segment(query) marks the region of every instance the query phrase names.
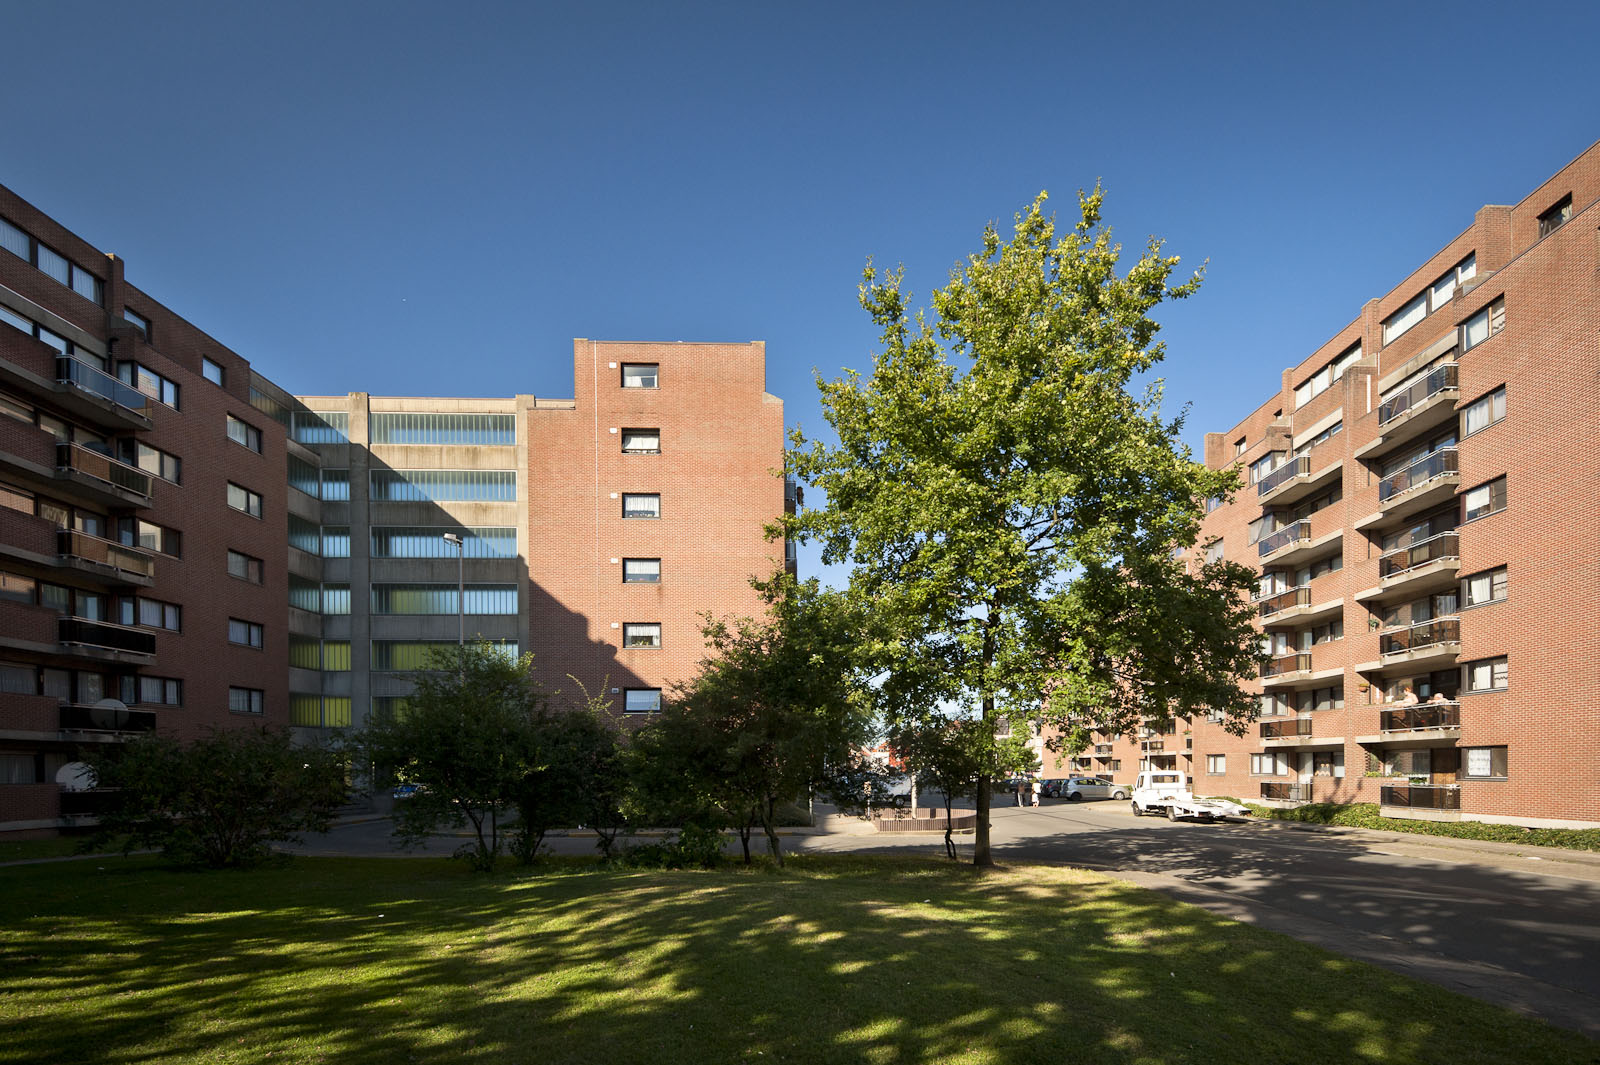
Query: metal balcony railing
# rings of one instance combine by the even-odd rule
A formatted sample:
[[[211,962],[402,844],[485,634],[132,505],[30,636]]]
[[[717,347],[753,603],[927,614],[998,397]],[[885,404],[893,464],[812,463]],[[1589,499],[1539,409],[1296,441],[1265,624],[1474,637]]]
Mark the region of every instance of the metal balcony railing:
[[[1160,753],[1165,751],[1165,744],[1163,740],[1149,740],[1141,742],[1141,750],[1147,753]]]
[[[56,462],[58,469],[76,472],[148,499],[151,489],[151,477],[142,470],[80,445],[64,443],[57,443]]]
[[[1458,786],[1429,786],[1409,785],[1405,786],[1383,786],[1380,791],[1380,801],[1382,805],[1413,809],[1460,810],[1460,792]]]
[[[1261,722],[1259,726],[1260,737],[1264,739],[1276,738],[1308,737],[1313,734],[1313,720],[1308,718],[1298,718],[1281,721]]]
[[[1272,659],[1261,666],[1260,674],[1262,678],[1266,679],[1290,673],[1302,671],[1309,671],[1312,667],[1312,656],[1308,653],[1298,653]]]
[[[1110,756],[1114,748],[1112,744],[1096,744],[1094,747],[1094,754],[1098,756]]]
[[[1455,530],[1436,534],[1414,544],[1385,553],[1379,559],[1379,578],[1391,577],[1427,563],[1441,559],[1459,559],[1459,536]]]
[[[1418,459],[1399,472],[1393,474],[1379,482],[1379,499],[1382,503],[1393,497],[1443,477],[1458,474],[1459,470],[1457,450],[1453,447],[1440,449]]]
[[[81,645],[145,655],[154,655],[156,647],[154,634],[141,629],[88,619],[73,617],[60,617],[58,621],[58,641],[63,644]]]
[[[1310,456],[1302,455],[1291,459],[1258,481],[1258,497],[1267,495],[1296,477],[1310,474]]]
[[[1446,390],[1458,388],[1458,365],[1450,363],[1438,367],[1400,393],[1383,402],[1379,408],[1379,427],[1395,420],[1432,397]]]
[[[61,356],[56,359],[56,375],[58,382],[71,384],[83,390],[99,396],[141,415],[149,417],[150,399],[142,393],[100,369],[68,356]]]
[[[155,569],[155,555],[147,550],[128,546],[78,531],[62,529],[57,531],[57,550],[60,555],[103,565],[140,577],[153,577]]]
[[[1309,520],[1300,520],[1258,541],[1259,556],[1264,557],[1280,549],[1302,540],[1309,540],[1311,536],[1311,524]]]
[[[1264,782],[1260,786],[1260,795],[1261,799],[1301,802],[1312,802],[1314,786],[1310,783]]]
[[[1380,637],[1379,655],[1392,655],[1448,643],[1457,643],[1461,640],[1459,619],[1453,616],[1423,622],[1404,628],[1384,633]]]
[[[95,705],[65,704],[60,707],[59,727],[64,731],[153,732],[157,724],[156,713],[149,711],[119,709]]]
[[[1382,710],[1380,717],[1380,729],[1385,732],[1392,732],[1431,729],[1460,728],[1460,703],[1455,701],[1445,702],[1441,701],[1403,706]]]
[[[1310,590],[1308,586],[1301,586],[1259,600],[1258,607],[1259,616],[1263,619],[1288,609],[1310,605]]]

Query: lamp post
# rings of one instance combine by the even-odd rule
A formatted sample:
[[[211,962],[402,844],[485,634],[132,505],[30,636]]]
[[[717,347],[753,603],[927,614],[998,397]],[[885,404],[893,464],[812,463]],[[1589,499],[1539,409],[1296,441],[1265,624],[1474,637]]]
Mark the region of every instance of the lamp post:
[[[462,537],[455,533],[445,533],[442,539],[455,547],[458,555],[458,672],[464,678],[464,542]]]

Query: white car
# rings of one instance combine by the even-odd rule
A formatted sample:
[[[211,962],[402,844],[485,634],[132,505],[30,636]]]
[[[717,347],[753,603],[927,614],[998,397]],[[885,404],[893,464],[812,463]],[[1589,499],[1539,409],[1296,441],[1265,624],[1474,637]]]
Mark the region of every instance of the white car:
[[[1079,801],[1085,799],[1110,799],[1123,800],[1129,797],[1128,789],[1115,784],[1109,779],[1097,777],[1072,777],[1063,781],[1058,792],[1060,797],[1073,801]]]

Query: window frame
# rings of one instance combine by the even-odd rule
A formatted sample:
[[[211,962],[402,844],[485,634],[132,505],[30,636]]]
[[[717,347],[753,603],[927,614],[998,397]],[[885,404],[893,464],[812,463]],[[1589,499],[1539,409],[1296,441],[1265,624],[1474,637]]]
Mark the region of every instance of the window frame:
[[[1458,690],[1461,695],[1491,693],[1509,690],[1509,656],[1502,655],[1463,663],[1461,683]],[[1487,667],[1489,671],[1489,687],[1473,687],[1474,667]]]
[[[1226,776],[1226,754],[1207,754],[1206,759],[1206,776]]]
[[[229,440],[257,454],[264,454],[263,434],[261,430],[250,423],[228,412],[225,416],[226,435]],[[240,435],[235,435],[235,427],[240,431]]]
[[[235,579],[258,585],[264,585],[264,560],[227,547],[226,568],[227,575]],[[244,561],[244,573],[234,573],[233,564],[236,558]],[[249,575],[252,569],[256,572],[253,578]]]
[[[230,480],[227,484],[227,506],[236,512],[244,514],[258,520],[264,520],[264,502],[262,496],[258,493]],[[243,494],[243,506],[236,505],[233,496],[235,490]]]
[[[1498,424],[1505,419],[1507,411],[1506,388],[1503,384],[1477,398],[1460,409],[1461,420],[1457,439],[1466,439]],[[1477,429],[1469,429],[1469,414],[1478,407],[1487,407],[1489,413],[1487,421]],[[1498,416],[1494,413],[1498,406]]]
[[[1570,192],[1537,216],[1538,228],[1538,239],[1542,239],[1562,227],[1572,217],[1572,196]]]
[[[661,713],[661,707],[662,688],[653,688],[639,687],[637,688],[624,688],[623,693],[623,702],[622,713],[626,716],[644,716]],[[635,695],[654,695],[654,705],[637,709],[632,708],[631,704]]]
[[[622,573],[622,584],[661,584],[661,558],[634,557],[621,559]],[[655,563],[654,575],[629,577],[629,563]]]
[[[659,363],[629,363],[625,362],[620,364],[620,379],[622,388],[632,390],[659,390]],[[649,380],[650,384],[636,383],[630,383],[629,371],[642,371],[647,369],[651,372],[646,374],[641,373],[636,375],[637,380]]]
[[[1506,476],[1502,475],[1471,488],[1461,493],[1461,512],[1460,525],[1471,523],[1505,511],[1508,502]],[[1469,509],[1469,500],[1472,495],[1481,491],[1488,491],[1488,500],[1484,508],[1474,514]]]
[[[250,648],[260,650],[264,650],[264,624],[239,618],[229,617],[228,622],[227,638],[230,645]],[[235,626],[242,626],[244,630],[245,640],[235,640]]]
[[[1502,565],[1462,577],[1459,598],[1460,609],[1470,609],[1505,601],[1508,597],[1508,566]],[[1483,579],[1489,580],[1489,597],[1478,601],[1470,600],[1472,582]]]
[[[657,492],[622,492],[621,497],[622,508],[621,515],[624,520],[661,520],[661,494]],[[629,500],[654,500],[654,508],[652,512],[629,512]]]
[[[1473,781],[1505,781],[1509,779],[1509,745],[1476,745],[1460,748],[1461,756],[1457,776],[1458,780]],[[1489,774],[1475,774],[1469,770],[1471,755],[1475,752],[1488,752],[1490,761]],[[1495,772],[1497,760],[1499,772]]]
[[[264,716],[265,693],[263,689],[256,689],[230,685],[228,691],[228,708],[230,713],[257,717]],[[235,702],[236,696],[243,696],[244,708],[240,709]]]
[[[663,645],[662,626],[660,622],[625,622],[622,626],[622,647],[626,649],[661,649]],[[653,636],[653,642],[631,642],[639,636],[649,640]]]
[[[636,427],[620,429],[620,445],[622,454],[641,455],[658,455],[662,453],[661,444],[661,432],[659,428],[650,428]],[[639,436],[653,435],[655,440],[655,448],[629,447],[629,441],[630,435]]]

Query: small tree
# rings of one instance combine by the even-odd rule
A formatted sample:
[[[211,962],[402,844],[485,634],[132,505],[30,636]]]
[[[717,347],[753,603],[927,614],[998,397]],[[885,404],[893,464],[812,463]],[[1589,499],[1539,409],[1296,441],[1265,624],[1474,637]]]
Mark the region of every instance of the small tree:
[[[182,865],[241,867],[259,863],[271,853],[271,844],[299,840],[300,832],[327,832],[334,812],[346,800],[346,759],[342,751],[317,746],[296,746],[286,731],[251,727],[212,731],[185,745],[170,735],[146,735],[126,745],[111,746],[85,755],[99,786],[116,792],[89,845],[99,850],[120,843],[125,852],[139,846],[159,848],[167,859]]]
[[[484,640],[460,647],[432,649],[425,670],[414,675],[415,691],[391,719],[371,722],[363,738],[374,765],[392,770],[400,781],[417,785],[417,791],[395,807],[395,835],[407,846],[417,846],[442,825],[471,824],[476,839],[461,852],[479,870],[492,870],[501,850],[501,824],[523,784],[535,746],[534,720],[545,704],[531,677],[532,655],[513,658]]]

